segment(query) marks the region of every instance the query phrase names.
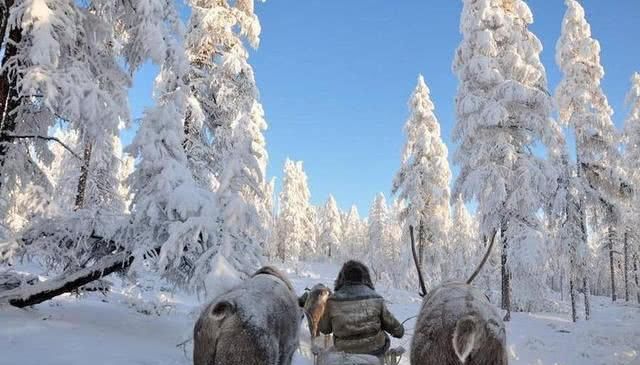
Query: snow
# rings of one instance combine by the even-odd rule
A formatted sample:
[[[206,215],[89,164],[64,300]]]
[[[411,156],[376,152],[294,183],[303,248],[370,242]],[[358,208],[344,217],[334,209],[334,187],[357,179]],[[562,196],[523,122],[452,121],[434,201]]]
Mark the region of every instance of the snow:
[[[212,260],[212,270],[206,275],[204,283],[207,298],[211,299],[231,289],[240,283],[242,275],[227,261],[221,253],[217,253]]]
[[[0,305],[0,365],[60,365],[143,364],[166,365],[191,365],[191,331],[203,304],[196,297],[178,292],[171,294],[159,283],[150,286],[154,290],[146,290],[142,285],[136,297],[131,297],[131,288],[112,277],[114,284],[111,292],[105,295],[93,292],[81,296],[65,295],[29,309],[20,309]],[[507,323],[508,350],[511,365],[631,365],[640,363],[640,306],[636,304],[611,303],[609,298],[592,297],[592,321],[571,323],[567,302],[560,306],[562,313],[513,313],[511,322]],[[325,263],[300,263],[281,267],[289,277],[297,292],[321,282],[331,287],[340,265]],[[389,302],[390,310],[401,320],[417,315],[422,300],[416,293],[385,287],[379,284],[377,289]],[[312,365],[308,331],[304,322],[301,328],[301,346],[295,356],[293,365]],[[409,350],[415,319],[406,322],[407,336],[399,340],[393,339],[393,346],[403,346]],[[148,303],[154,303],[158,310],[148,312]],[[401,364],[410,364],[406,354]],[[34,272],[33,268],[17,268]]]

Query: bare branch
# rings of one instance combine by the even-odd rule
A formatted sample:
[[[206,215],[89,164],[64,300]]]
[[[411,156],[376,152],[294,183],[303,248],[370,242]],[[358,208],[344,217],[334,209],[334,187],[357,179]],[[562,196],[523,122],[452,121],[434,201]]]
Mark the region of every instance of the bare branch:
[[[35,135],[7,135],[6,137],[10,139],[39,139],[49,141],[53,141],[58,143],[74,156],[76,159],[81,160],[83,159],[76,153],[67,145],[59,139],[55,137]]]

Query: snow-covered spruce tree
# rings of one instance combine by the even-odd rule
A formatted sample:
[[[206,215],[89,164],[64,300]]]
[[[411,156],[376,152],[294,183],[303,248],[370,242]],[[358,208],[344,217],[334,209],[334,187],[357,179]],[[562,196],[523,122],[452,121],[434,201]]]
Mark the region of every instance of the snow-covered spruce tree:
[[[224,155],[233,143],[229,140],[232,135],[231,124],[239,118],[237,114],[250,112],[257,97],[252,67],[248,63],[248,53],[242,41],[246,39],[254,48],[259,44],[260,25],[257,17],[253,12],[253,1],[241,1],[231,5],[227,0],[192,0],[188,2],[192,9],[186,41],[186,46],[190,64],[189,83],[192,94],[189,103],[185,125],[185,146],[194,176],[206,187],[213,176],[219,176],[224,165]]]
[[[307,182],[307,177],[303,169],[302,161],[295,162],[287,159],[284,166],[282,188],[279,200],[279,211],[277,223],[277,258],[283,261],[295,260],[314,257],[318,253],[315,240],[315,230],[312,213],[312,208],[309,202],[310,194]]]
[[[584,218],[586,208],[590,208],[604,216],[602,223],[610,229],[609,244],[612,299],[616,299],[615,280],[613,256],[615,237],[615,228],[619,222],[618,200],[621,190],[621,182],[617,168],[619,153],[617,149],[617,138],[611,117],[613,112],[601,88],[601,81],[605,73],[600,62],[600,44],[591,37],[590,27],[585,18],[584,8],[575,0],[564,0],[568,8],[563,20],[561,36],[556,45],[556,61],[563,74],[563,78],[557,88],[556,97],[559,113],[559,122],[573,129],[576,141],[577,172],[579,195],[586,200],[580,203]]]
[[[2,115],[0,126],[0,188],[6,188],[0,193],[6,197],[19,182],[24,187],[35,178],[42,177],[34,162],[34,158],[49,162],[51,158],[46,141],[35,136],[47,137],[47,130],[54,122],[53,114],[59,100],[58,95],[70,89],[74,92],[78,91],[77,85],[67,85],[58,71],[67,49],[76,49],[74,42],[77,33],[79,17],[77,10],[71,2],[60,0],[27,0],[8,4],[9,16],[6,22],[8,37],[3,49],[2,70],[0,90],[0,108]]]
[[[276,178],[272,177],[265,187],[265,203],[264,205],[265,213],[260,215],[266,219],[266,230],[267,236],[263,248],[263,253],[269,261],[275,260],[276,256],[275,251],[277,238],[276,229],[277,214],[276,210],[277,198],[275,198],[275,186]]]
[[[224,151],[221,175],[219,177],[219,187],[217,191],[220,210],[220,237],[225,257],[229,257],[233,251],[239,252],[252,250],[263,246],[267,238],[267,228],[269,217],[269,209],[267,205],[265,173],[267,161],[267,155],[264,137],[261,132],[266,128],[262,108],[259,103],[254,102],[253,107],[250,111],[242,111],[231,125],[231,148]],[[248,257],[257,257],[260,253],[256,251],[251,253]],[[250,267],[258,266],[259,261],[254,261]]]
[[[320,244],[320,238],[322,233],[323,225],[322,221],[324,213],[324,205],[311,205],[309,209],[309,214],[310,220],[313,224],[312,235],[315,249],[315,257],[323,257],[324,253]]]
[[[94,236],[108,237],[113,234],[121,218],[114,215],[124,212],[124,202],[118,199],[117,189],[120,185],[117,178],[120,162],[117,156],[119,125],[128,118],[127,91],[129,78],[118,62],[114,47],[115,31],[110,20],[98,13],[92,3],[81,4],[72,2],[48,0],[20,2],[12,11],[24,29],[23,38],[12,62],[21,67],[17,84],[22,102],[11,114],[15,124],[14,132],[25,137],[23,143],[13,143],[14,158],[10,161],[18,168],[26,162],[32,165],[36,162],[47,165],[51,162],[48,144],[40,146],[38,140],[49,138],[47,132],[56,122],[77,133],[79,138],[76,142],[82,161],[76,185],[74,209],[31,220],[31,226],[24,234],[29,251],[45,258],[51,267],[71,269],[83,266],[95,258],[112,250],[112,244],[97,247],[109,240],[94,240]],[[11,182],[11,165],[5,165],[3,170]],[[21,175],[19,181],[28,181],[30,176]],[[40,151],[31,157],[30,150]]]
[[[561,275],[564,271],[564,264],[568,265],[569,292],[571,303],[573,321],[577,322],[577,296],[578,288],[584,285],[587,272],[587,230],[583,213],[581,191],[576,172],[576,166],[571,164],[566,148],[563,143],[558,155],[554,160],[555,165],[560,167],[560,172],[557,178],[557,190],[550,198],[546,216],[551,233],[549,250],[553,260],[559,263]],[[585,318],[589,319],[589,294],[585,292]]]
[[[186,72],[186,62],[180,56],[181,48],[177,45],[176,49],[169,53],[156,80],[155,91],[155,106],[146,110],[138,132],[128,150],[139,160],[138,165],[130,179],[133,195],[131,224],[126,237],[136,258],[133,269],[142,268],[146,257],[157,257],[157,270],[173,281],[198,285],[209,270],[208,264],[220,248],[217,235],[218,204],[216,195],[198,186],[187,167],[187,159],[182,145],[184,132],[183,127],[187,95],[184,79]]]
[[[130,149],[138,160],[138,168],[131,178],[132,185],[135,196],[132,215],[126,230],[106,239],[100,236],[96,239],[116,245],[111,253],[74,272],[29,288],[29,293],[19,293],[7,299],[15,306],[25,306],[39,303],[90,282],[101,276],[126,268],[133,263],[133,269],[150,267],[145,262],[154,263],[166,277],[184,283],[185,275],[169,275],[174,272],[193,272],[208,264],[206,259],[189,267],[196,247],[207,249],[204,241],[209,237],[215,237],[215,216],[206,214],[216,211],[215,198],[197,189],[187,168],[181,138],[185,99],[183,78],[186,62],[180,62],[182,53],[179,40],[174,39],[175,24],[169,21],[164,24],[171,29],[163,34],[163,38],[171,46],[167,48],[167,60],[157,81],[156,92],[157,105],[149,110]],[[173,9],[173,1],[167,0],[167,10]],[[171,20],[177,21],[176,15]]]
[[[162,75],[159,79],[158,94],[159,105],[146,116],[152,120],[160,120],[159,127],[141,128],[141,133],[132,147],[144,168],[138,171],[138,177],[133,179],[136,192],[135,211],[126,234],[118,235],[116,243],[124,245],[124,250],[99,260],[96,264],[73,275],[74,281],[58,280],[47,287],[57,286],[54,292],[42,295],[38,294],[27,300],[19,300],[21,304],[39,302],[42,298],[61,293],[71,287],[85,283],[98,273],[108,274],[115,269],[126,267],[134,257],[138,267],[147,259],[158,257],[157,263],[161,271],[174,280],[180,282],[190,278],[190,283],[198,286],[202,272],[208,271],[209,260],[205,257],[219,251],[211,237],[215,237],[217,230],[210,222],[216,222],[215,196],[210,196],[210,192],[191,189],[189,182],[176,178],[172,181],[166,175],[187,176],[176,165],[183,158],[174,154],[171,123],[178,123],[182,132],[185,91],[183,80],[187,70],[186,63],[178,59],[184,53],[174,35],[181,39],[180,27],[173,0],[154,1],[150,4],[145,0],[141,0],[144,9],[140,11],[126,11],[119,13],[116,8],[115,14],[146,14],[139,22],[114,21],[120,34],[128,34],[123,39],[135,39],[123,24],[133,24],[142,30],[141,22],[148,22],[157,28],[150,31],[156,39],[162,40],[162,44],[153,44],[154,50],[160,50],[161,58],[168,57]],[[149,48],[132,47],[133,52],[140,52],[146,60]],[[237,266],[248,268],[247,255],[243,253]],[[114,9],[107,5],[103,9],[107,15]],[[166,174],[153,179],[154,173]],[[127,4],[138,6],[138,0]],[[146,13],[151,9],[157,9],[152,11],[153,17]],[[152,193],[156,189],[159,195],[145,193]],[[124,57],[130,65],[130,57]],[[195,262],[194,258],[203,260]],[[94,14],[102,14],[99,10]]]
[[[150,59],[154,64],[162,64],[171,47],[170,40],[166,38],[166,23],[175,24],[176,13],[173,3],[169,0],[140,0],[118,1],[92,0],[96,13],[112,20],[116,28],[118,40],[122,47],[120,52],[131,72],[135,71]]]
[[[81,160],[66,149],[76,150],[78,135],[74,130],[58,128],[52,136],[62,143],[53,143],[51,147],[52,161],[48,166],[35,158],[34,159],[45,178],[38,182],[33,182],[25,185],[19,184],[4,195],[7,205],[5,210],[6,214],[3,222],[14,236],[21,237],[24,229],[28,228],[31,222],[47,217],[58,217],[69,212],[72,208],[76,196],[79,173],[79,164]],[[18,253],[18,246],[15,246],[13,254]],[[8,255],[3,259],[9,259]]]
[[[367,260],[374,275],[377,280],[381,279],[384,272],[387,271],[387,259],[386,255],[387,249],[387,224],[388,210],[384,194],[379,193],[375,198],[373,203],[369,211],[368,222],[369,223],[368,230]]]
[[[454,140],[460,145],[453,159],[461,168],[454,187],[455,197],[460,193],[465,201],[476,200],[481,236],[490,237],[497,231],[502,243],[502,305],[508,312],[512,309],[511,294],[513,289],[514,310],[531,310],[540,307],[545,287],[545,272],[541,269],[543,240],[541,236],[540,222],[535,212],[542,206],[542,191],[547,189],[547,164],[531,150],[534,144],[546,144],[551,137],[551,101],[547,94],[545,70],[539,59],[542,46],[537,37],[527,29],[534,19],[524,0],[487,1],[483,0],[464,0],[460,29],[463,39],[455,54],[453,69],[460,82],[456,99],[456,123],[453,134]]]
[[[630,109],[629,114],[625,121],[624,130],[624,147],[623,164],[627,177],[634,189],[634,193],[630,199],[628,199],[624,212],[624,245],[623,249],[624,261],[624,276],[625,300],[628,301],[633,292],[630,288],[635,287],[636,295],[640,302],[640,289],[631,276],[634,263],[634,259],[640,251],[640,229],[637,228],[640,223],[640,173],[640,73],[634,73],[631,79],[631,87],[628,93],[626,102]]]
[[[419,75],[416,87],[409,101],[410,116],[405,125],[406,141],[403,152],[401,167],[393,182],[393,192],[398,194],[399,198],[408,203],[402,212],[402,218],[407,224],[415,227],[417,234],[418,259],[421,266],[425,266],[425,259],[428,256],[435,259],[427,263],[429,274],[437,281],[441,277],[440,268],[436,269],[436,261],[441,262],[443,248],[447,241],[447,232],[450,220],[449,207],[449,183],[451,175],[447,159],[447,149],[441,138],[440,131],[440,126],[434,112],[434,106],[430,97],[430,93],[422,75]]]
[[[444,273],[443,280],[450,279],[461,281],[466,280],[475,268],[479,261],[481,256],[481,252],[477,232],[477,227],[472,216],[469,212],[461,196],[458,196],[455,200],[452,209],[451,227],[445,252],[446,257],[450,264],[451,271]]]
[[[156,106],[145,113],[145,118],[130,149],[139,160],[138,165],[131,180],[134,193],[131,230],[129,242],[137,242],[134,253],[136,258],[143,258],[151,252],[158,252],[157,268],[173,281],[198,288],[213,264],[213,257],[220,252],[238,271],[248,274],[260,263],[260,244],[254,241],[234,239],[232,230],[222,228],[233,221],[241,224],[252,217],[239,187],[245,187],[245,180],[253,179],[264,182],[253,175],[261,167],[251,156],[251,135],[246,129],[238,129],[238,148],[234,150],[235,155],[228,155],[230,167],[221,180],[222,199],[209,189],[200,185],[192,176],[183,145],[184,139],[184,122],[188,104],[189,90],[185,83],[189,70],[188,61],[183,57],[184,51],[178,37],[168,36],[173,42],[156,83]],[[245,156],[254,164],[255,170],[242,171]],[[251,127],[251,123],[242,123],[243,128]]]
[[[386,229],[387,239],[388,241],[386,255],[390,263],[395,266],[400,266],[402,259],[406,257],[407,249],[410,248],[408,245],[409,240],[403,238],[409,237],[405,235],[405,229],[408,233],[408,225],[406,228],[403,219],[406,208],[406,201],[396,198],[389,206],[387,212]],[[399,270],[395,270],[393,274],[397,277],[401,276],[404,273]],[[415,264],[410,267],[415,270]]]
[[[343,223],[342,238],[341,237],[342,247],[342,256],[347,259],[359,257],[364,254],[365,251],[363,231],[363,224],[356,206],[352,205]]]
[[[192,9],[186,44],[190,65],[188,76],[192,95],[189,101],[185,123],[185,148],[192,172],[201,186],[210,187],[212,179],[217,179],[219,205],[222,209],[220,239],[225,242],[234,240],[230,247],[241,245],[240,241],[256,242],[263,246],[266,241],[269,210],[266,206],[267,197],[265,175],[267,159],[266,145],[263,133],[267,126],[262,108],[257,100],[258,96],[252,69],[248,62],[248,53],[244,47],[243,38],[247,38],[253,46],[258,46],[260,27],[251,2],[238,2],[232,7],[225,1],[195,0],[190,2]]]
[[[341,215],[334,197],[331,194],[324,206],[322,217],[322,230],[319,239],[319,247],[323,256],[330,258],[338,256],[338,254],[342,249],[342,244],[341,240],[343,229]]]

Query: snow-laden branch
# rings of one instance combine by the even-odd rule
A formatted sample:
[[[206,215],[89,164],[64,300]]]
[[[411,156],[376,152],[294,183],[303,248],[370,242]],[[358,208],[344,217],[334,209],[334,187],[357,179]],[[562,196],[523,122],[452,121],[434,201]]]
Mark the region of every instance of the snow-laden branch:
[[[83,159],[76,153],[66,144],[59,139],[55,137],[48,136],[34,135],[8,135],[7,138],[12,139],[39,139],[47,141],[53,141],[58,143],[59,144],[68,151],[76,158],[79,160]]]

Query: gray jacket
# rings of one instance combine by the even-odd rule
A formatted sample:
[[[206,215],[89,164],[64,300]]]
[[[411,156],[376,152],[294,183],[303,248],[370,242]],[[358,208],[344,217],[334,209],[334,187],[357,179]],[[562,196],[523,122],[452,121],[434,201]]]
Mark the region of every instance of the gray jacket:
[[[337,350],[350,353],[367,354],[381,356],[388,350],[390,342],[386,332],[397,338],[404,336],[404,327],[387,309],[381,296],[368,286],[360,284],[347,284],[335,292],[328,300],[325,312],[319,323],[319,328],[322,333],[329,334],[334,333],[334,345]]]

